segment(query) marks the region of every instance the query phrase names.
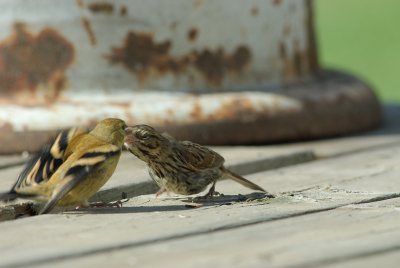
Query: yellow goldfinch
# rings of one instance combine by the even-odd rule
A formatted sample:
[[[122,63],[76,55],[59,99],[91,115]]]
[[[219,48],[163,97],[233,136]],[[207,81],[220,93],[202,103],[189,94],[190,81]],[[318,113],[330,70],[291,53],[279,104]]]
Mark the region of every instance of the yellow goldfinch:
[[[125,131],[126,125],[124,121],[119,119],[110,118],[102,121],[89,133],[85,130],[81,128],[74,128],[60,133],[53,145],[44,146],[41,152],[27,163],[26,167],[19,177],[16,183],[8,193],[0,194],[0,200],[11,200],[17,198],[26,198],[36,200],[46,204],[39,214],[43,214],[48,213],[55,205],[62,206],[77,204],[83,207],[94,206],[105,206],[109,205],[105,203],[97,204],[89,204],[87,200],[103,186],[113,174],[119,160],[125,136]]]

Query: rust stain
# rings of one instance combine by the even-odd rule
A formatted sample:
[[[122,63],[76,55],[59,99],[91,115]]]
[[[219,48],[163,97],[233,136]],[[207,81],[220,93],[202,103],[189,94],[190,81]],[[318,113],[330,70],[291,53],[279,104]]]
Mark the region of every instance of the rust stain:
[[[3,123],[5,124],[0,125],[0,131],[4,132],[8,131],[12,132],[10,131],[13,131],[13,125],[11,123],[7,122]]]
[[[46,98],[48,103],[51,103],[57,100],[60,95],[60,94],[64,88],[66,88],[68,83],[66,78],[65,77],[64,73],[60,72],[61,71],[56,71],[53,75],[51,80],[47,83],[45,89],[47,89],[48,93],[46,94]]]
[[[123,5],[124,6],[121,6],[120,10],[120,14],[121,16],[125,16],[127,13],[127,7]]]
[[[172,118],[174,114],[174,111],[172,109],[168,109],[167,108],[166,113],[168,116],[169,117],[171,117]]]
[[[253,16],[257,16],[259,12],[258,8],[259,7],[256,6],[252,7],[252,8],[250,12],[251,15]]]
[[[302,65],[303,58],[302,56],[302,52],[296,49],[295,52],[293,59],[293,63],[295,72],[296,72],[296,76],[300,76],[304,73],[302,72],[307,70],[303,70]]]
[[[198,30],[195,28],[193,28],[188,31],[188,35],[187,35],[189,40],[191,41],[195,41],[195,38],[196,40],[198,34]]]
[[[222,82],[222,79],[227,71],[240,71],[250,62],[251,58],[251,54],[248,48],[244,46],[239,46],[236,50],[232,55],[225,55],[221,47],[217,51],[213,52],[207,49],[201,53],[196,55],[196,59],[194,63],[195,67],[211,82],[218,85]]]
[[[60,92],[65,86],[66,82],[65,77],[59,77],[57,80],[56,78],[55,85],[56,92]]]
[[[224,58],[225,60],[224,52],[220,47],[217,51],[213,52],[207,49],[200,53],[196,55],[196,59],[194,65],[207,79],[213,83],[220,83],[224,74],[225,64]]]
[[[239,46],[232,55],[228,55],[226,59],[228,65],[228,69],[232,69],[237,71],[241,70],[250,62],[251,58],[251,53],[249,49],[245,46]]]
[[[240,29],[240,33],[242,38],[243,39],[247,38],[247,29],[243,27]]]
[[[109,3],[103,2],[99,2],[95,3],[92,3],[88,5],[89,10],[90,10],[94,13],[104,13],[109,15],[109,14],[113,13],[114,9],[113,5]]]
[[[220,109],[214,113],[208,116],[208,120],[213,121],[232,119],[238,120],[242,123],[251,122],[256,120],[258,116],[261,116],[261,113],[257,112],[252,102],[245,98],[240,99],[234,99],[229,101],[222,104]],[[265,110],[264,113],[268,113]]]
[[[85,122],[85,126],[90,130],[94,129],[96,126],[101,120],[102,119],[92,118],[90,119],[89,119]]]
[[[280,43],[279,49],[279,53],[281,61],[283,62],[284,68],[282,72],[282,77],[289,79],[296,79],[311,72],[309,61],[309,49],[299,49],[299,43],[296,39],[293,44],[294,50],[290,56],[287,51],[284,43]]]
[[[277,6],[281,4],[281,0],[274,0],[273,3],[273,4]]]
[[[138,123],[138,119],[132,115],[132,114],[129,109],[130,108],[124,108],[124,121],[125,121],[127,125],[134,125],[137,121]]]
[[[74,50],[73,45],[56,31],[49,27],[45,28],[35,36],[27,31],[24,23],[16,23],[14,26],[14,33],[9,37],[0,43],[0,91],[1,95],[10,97],[15,95],[19,92],[27,89],[34,93],[38,85],[45,85],[54,84],[55,86],[50,93],[50,99],[58,96],[65,84],[64,70],[72,63],[74,56]]]
[[[193,7],[197,9],[198,8],[203,4],[203,0],[197,0],[193,3]]]
[[[308,42],[305,49],[299,49],[299,43],[296,39],[293,44],[294,50],[291,56],[286,53],[282,53],[282,47],[281,50],[280,57],[285,67],[282,73],[283,78],[295,79],[303,75],[311,74],[316,75],[320,71],[317,52],[317,47],[314,29],[313,18],[313,5],[311,0],[306,0],[307,10],[308,8],[308,13],[305,20],[305,24],[307,31]],[[291,11],[295,11],[295,6],[292,2]]]
[[[112,47],[112,55],[106,55],[105,57],[113,64],[121,62],[125,67],[134,72],[137,72],[143,74],[149,70],[149,67],[154,67],[161,72],[168,70],[172,70],[176,71],[179,67],[175,61],[169,58],[168,53],[171,45],[170,41],[166,41],[159,43],[154,42],[151,34],[130,32],[125,39],[124,46],[120,48]]]
[[[290,25],[286,25],[283,30],[283,34],[286,36],[288,36],[290,34],[291,30],[291,26]]]
[[[313,2],[310,0],[306,0],[306,1],[308,12],[305,23],[306,25],[308,39],[309,57],[308,62],[309,60],[310,68],[311,72],[315,74],[319,72],[320,71],[317,50],[317,46],[315,34],[314,23],[313,18],[314,20],[313,7]]]
[[[172,22],[169,27],[170,27],[170,30],[174,30],[176,28],[177,24],[176,22]]]
[[[137,121],[133,114],[132,116],[131,109],[131,103],[129,102],[121,102],[112,101],[108,102],[108,105],[115,106],[122,108],[124,115],[124,119],[128,125],[132,123],[132,124],[136,121]],[[104,117],[106,117],[105,115]]]
[[[82,0],[77,0],[77,4],[79,8],[83,8],[84,6]]]
[[[202,121],[204,116],[203,114],[203,110],[201,106],[198,102],[194,102],[193,104],[193,108],[190,114],[190,115],[193,119],[198,121]]]
[[[292,2],[289,7],[289,11],[292,13],[294,13],[296,10],[296,4],[293,2]]]
[[[287,54],[286,51],[286,47],[284,43],[280,43],[279,47],[280,53],[279,53],[281,58],[283,59],[286,58]]]
[[[87,32],[89,39],[90,42],[92,46],[96,46],[97,43],[96,38],[93,32],[90,21],[87,18],[83,17],[82,18],[82,22],[86,32]]]
[[[122,47],[112,47],[112,54],[103,56],[112,64],[122,63],[127,69],[137,74],[140,84],[147,76],[162,75],[167,72],[178,73],[191,66],[206,78],[210,84],[220,85],[225,74],[229,72],[240,72],[251,62],[251,51],[245,46],[240,46],[231,54],[226,54],[221,47],[214,51],[207,49],[199,52],[195,50],[188,54],[183,56],[174,58],[169,55],[172,44],[169,40],[157,43],[153,39],[152,33],[141,33],[129,32]]]
[[[129,108],[131,107],[131,103],[129,102],[121,102],[111,101],[107,103],[114,106],[118,106],[122,108]]]

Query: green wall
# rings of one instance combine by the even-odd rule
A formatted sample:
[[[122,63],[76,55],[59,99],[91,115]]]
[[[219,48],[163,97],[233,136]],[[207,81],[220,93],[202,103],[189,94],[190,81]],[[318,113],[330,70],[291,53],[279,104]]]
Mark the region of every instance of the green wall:
[[[319,55],[321,66],[347,72],[355,75],[367,82],[372,87],[383,102],[390,103],[400,103],[400,0],[314,0],[316,29]]]

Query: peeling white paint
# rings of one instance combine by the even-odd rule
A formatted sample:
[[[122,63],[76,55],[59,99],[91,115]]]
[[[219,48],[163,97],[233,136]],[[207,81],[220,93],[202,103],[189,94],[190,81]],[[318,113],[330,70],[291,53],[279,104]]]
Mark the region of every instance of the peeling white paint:
[[[222,93],[198,95],[179,93],[175,94],[167,93],[133,93],[120,96],[115,95],[109,98],[102,96],[85,97],[75,98],[66,102],[58,102],[47,106],[31,108],[14,105],[3,105],[0,109],[0,127],[6,123],[10,123],[15,131],[32,131],[55,130],[78,125],[86,125],[91,122],[102,120],[109,117],[121,118],[132,124],[162,124],[170,122],[177,124],[185,124],[216,121],[238,118],[243,114],[247,116],[263,114],[264,118],[279,113],[288,113],[297,112],[302,109],[302,105],[299,101],[277,94],[257,92],[247,92],[245,93]]]

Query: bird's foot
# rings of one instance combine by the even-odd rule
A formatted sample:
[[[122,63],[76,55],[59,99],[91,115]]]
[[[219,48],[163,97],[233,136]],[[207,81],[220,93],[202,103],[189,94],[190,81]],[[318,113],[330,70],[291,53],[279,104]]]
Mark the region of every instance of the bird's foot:
[[[94,202],[89,204],[91,208],[92,207],[115,207],[119,208],[122,207],[122,203],[120,200],[113,203],[99,202]]]
[[[99,202],[95,202],[89,203],[87,207],[94,207],[98,208],[105,207],[115,207],[119,208],[122,207],[122,203],[120,200],[113,203]],[[80,209],[87,206],[78,205],[76,208],[76,209]]]
[[[214,182],[208,193],[206,195],[198,197],[196,197],[196,199],[203,200],[211,199],[215,193],[216,193],[220,194],[219,193],[215,191],[215,182],[216,184],[215,180]]]
[[[203,200],[208,200],[212,198],[214,196],[211,194],[207,193],[207,194],[203,196],[199,196],[194,199]]]

